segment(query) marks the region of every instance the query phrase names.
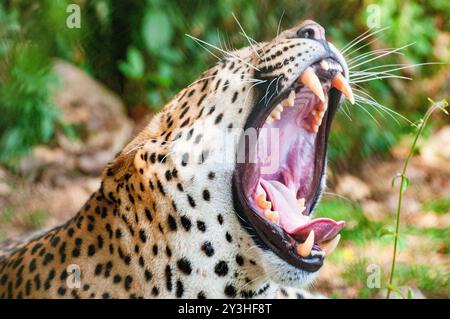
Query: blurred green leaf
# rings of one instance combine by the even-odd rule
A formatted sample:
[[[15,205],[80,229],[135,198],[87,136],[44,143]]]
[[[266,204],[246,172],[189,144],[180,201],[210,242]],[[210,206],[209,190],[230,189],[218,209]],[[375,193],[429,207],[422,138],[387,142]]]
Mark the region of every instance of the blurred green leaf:
[[[131,79],[139,79],[143,78],[145,70],[145,64],[144,59],[141,53],[137,48],[133,47],[129,47],[127,51],[127,61],[119,61],[118,66],[121,72],[127,77]]]
[[[148,10],[145,15],[143,19],[142,26],[142,34],[145,45],[149,52],[158,55],[162,51],[167,48],[172,38],[173,34],[171,25],[168,17],[165,12],[159,9],[155,9],[153,10]]]

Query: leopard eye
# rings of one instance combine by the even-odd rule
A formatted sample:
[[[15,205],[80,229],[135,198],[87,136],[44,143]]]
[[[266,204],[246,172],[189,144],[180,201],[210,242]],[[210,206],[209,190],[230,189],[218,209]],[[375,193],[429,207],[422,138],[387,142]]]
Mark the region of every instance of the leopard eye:
[[[311,28],[305,28],[307,29],[302,29],[297,32],[298,37],[300,38],[313,39],[315,36],[315,31]]]

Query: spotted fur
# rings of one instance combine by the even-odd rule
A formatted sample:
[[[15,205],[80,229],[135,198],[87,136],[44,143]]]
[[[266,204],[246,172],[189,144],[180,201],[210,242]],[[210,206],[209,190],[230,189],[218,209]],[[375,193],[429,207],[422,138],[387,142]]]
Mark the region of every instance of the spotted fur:
[[[235,161],[222,159],[224,153],[236,154],[237,141],[231,131],[243,128],[246,120],[257,100],[275,88],[280,92],[287,88],[307,66],[325,53],[324,42],[296,37],[297,30],[309,23],[319,32],[323,32],[322,28],[311,21],[306,21],[270,41],[232,52],[200,76],[199,80],[184,89],[154,117],[149,124],[105,169],[100,187],[73,218],[64,224],[26,243],[4,249],[0,253],[0,298],[235,298],[274,297],[279,285],[306,285],[315,275],[291,266],[269,251],[259,247],[240,223],[233,207],[231,181]],[[266,79],[265,85],[258,85],[253,79]]]

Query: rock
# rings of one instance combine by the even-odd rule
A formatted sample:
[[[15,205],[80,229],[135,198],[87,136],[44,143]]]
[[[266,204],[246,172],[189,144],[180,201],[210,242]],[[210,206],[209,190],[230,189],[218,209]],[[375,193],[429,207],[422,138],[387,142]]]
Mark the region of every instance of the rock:
[[[61,175],[73,175],[74,171],[80,171],[97,177],[106,166],[131,138],[132,128],[132,121],[128,119],[124,106],[120,99],[102,85],[90,77],[81,70],[70,64],[62,61],[55,61],[54,70],[60,81],[60,86],[54,97],[54,103],[60,109],[63,121],[76,129],[77,138],[71,139],[61,132],[57,130],[55,140],[47,145],[35,147],[31,155],[23,158],[20,163],[20,171],[29,181],[48,182],[60,185],[64,179]]]
[[[343,196],[349,197],[351,200],[358,201],[369,197],[371,193],[369,188],[367,184],[360,179],[352,175],[347,174],[342,176],[338,177],[338,182],[336,188],[337,193]]]
[[[385,206],[381,203],[376,201],[371,200],[367,200],[362,203],[362,206],[363,212],[367,219],[371,221],[378,222],[382,222],[386,216],[386,210]]]
[[[71,140],[61,133],[57,134],[58,146],[75,158],[75,164],[77,168],[86,173],[98,175],[106,165],[123,147],[130,139],[132,130],[132,122],[127,118],[123,104],[119,98],[102,85],[74,66],[62,61],[56,61],[54,69],[61,82],[61,88],[55,96],[55,102],[62,111],[63,122],[76,126],[79,139]]]

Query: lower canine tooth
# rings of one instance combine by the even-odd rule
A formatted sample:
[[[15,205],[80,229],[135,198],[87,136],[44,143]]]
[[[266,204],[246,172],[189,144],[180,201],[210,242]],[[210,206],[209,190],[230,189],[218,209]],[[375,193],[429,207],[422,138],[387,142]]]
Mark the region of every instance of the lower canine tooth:
[[[311,252],[312,248],[314,244],[314,230],[311,230],[311,231],[308,236],[304,243],[298,244],[297,249],[297,253],[301,256],[303,257],[307,257]]]
[[[319,245],[320,247],[325,253],[327,255],[331,254],[337,246],[340,240],[341,236],[339,233],[335,238],[328,242],[323,244]]]

